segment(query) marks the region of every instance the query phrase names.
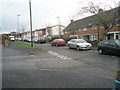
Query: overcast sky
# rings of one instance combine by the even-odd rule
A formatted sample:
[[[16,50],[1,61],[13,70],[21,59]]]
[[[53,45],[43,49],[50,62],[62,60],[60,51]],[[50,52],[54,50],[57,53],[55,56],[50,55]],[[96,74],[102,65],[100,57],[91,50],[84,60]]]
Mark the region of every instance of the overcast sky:
[[[119,0],[103,0],[99,0],[99,2],[95,0],[31,0],[32,6],[32,14],[33,26],[33,30],[43,28],[49,25],[54,25],[58,24],[58,18],[56,17],[60,17],[59,19],[61,24],[65,26],[66,26],[70,23],[70,19],[72,19],[76,20],[82,18],[87,16],[85,15],[79,15],[77,14],[81,7],[82,7],[88,4],[90,1],[94,3],[95,4],[102,3],[103,6],[107,5],[113,7],[115,7],[115,5],[114,1],[115,1],[117,4]],[[19,23],[20,31],[23,27],[25,30],[25,31],[29,31],[30,30],[29,27],[29,0],[1,0],[0,3],[0,21],[2,21],[0,25],[0,30],[2,30],[2,33],[6,33],[19,30],[18,29],[18,22],[17,18],[19,18]],[[16,16],[19,14],[21,16]]]

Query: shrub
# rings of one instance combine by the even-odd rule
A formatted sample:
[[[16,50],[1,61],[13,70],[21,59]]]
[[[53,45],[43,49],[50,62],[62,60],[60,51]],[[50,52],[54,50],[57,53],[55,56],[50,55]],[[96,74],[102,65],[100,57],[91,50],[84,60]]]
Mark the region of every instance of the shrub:
[[[64,37],[63,39],[67,42],[71,40],[72,39],[78,39],[75,37]]]

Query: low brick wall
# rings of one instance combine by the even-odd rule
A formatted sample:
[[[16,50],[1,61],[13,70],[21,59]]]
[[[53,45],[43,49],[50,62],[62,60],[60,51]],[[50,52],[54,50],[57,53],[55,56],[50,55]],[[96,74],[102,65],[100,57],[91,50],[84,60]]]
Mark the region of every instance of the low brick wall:
[[[2,38],[2,46],[4,47],[8,47],[10,43],[10,39],[4,38]]]
[[[91,46],[97,46],[98,44],[97,40],[93,41],[87,41],[93,45]]]

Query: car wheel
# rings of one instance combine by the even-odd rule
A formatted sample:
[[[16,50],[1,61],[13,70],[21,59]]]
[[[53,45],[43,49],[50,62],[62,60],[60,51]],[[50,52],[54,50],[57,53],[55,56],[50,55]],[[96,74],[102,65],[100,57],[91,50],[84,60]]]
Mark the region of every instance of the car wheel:
[[[79,51],[80,51],[80,47],[78,45],[76,49]]]
[[[103,54],[103,50],[101,49],[98,50],[99,54]]]
[[[72,46],[68,45],[69,49],[71,49],[71,47]]]

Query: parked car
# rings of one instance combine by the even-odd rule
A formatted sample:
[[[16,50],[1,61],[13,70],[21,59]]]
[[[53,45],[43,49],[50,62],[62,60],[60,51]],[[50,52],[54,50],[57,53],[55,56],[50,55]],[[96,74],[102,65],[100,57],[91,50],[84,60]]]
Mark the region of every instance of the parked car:
[[[65,45],[66,45],[66,41],[62,39],[56,39],[52,41],[51,44],[52,46],[56,45],[54,46]]]
[[[46,43],[46,40],[45,39],[41,40],[43,39],[36,41],[41,44]]]
[[[68,45],[70,49],[73,48],[77,49],[78,50],[84,50],[91,49],[91,47],[92,45],[83,39],[70,39],[72,40],[68,41]]]
[[[13,36],[9,36],[11,41],[15,41],[15,37]]]
[[[38,39],[39,38],[34,38],[33,41],[35,43],[37,43]]]
[[[99,54],[109,53],[113,54],[120,55],[120,40],[104,40],[106,41],[101,41],[98,45],[98,50]]]
[[[115,87],[116,89],[114,90],[120,90],[120,69],[118,69],[118,72],[117,70],[116,74]]]

